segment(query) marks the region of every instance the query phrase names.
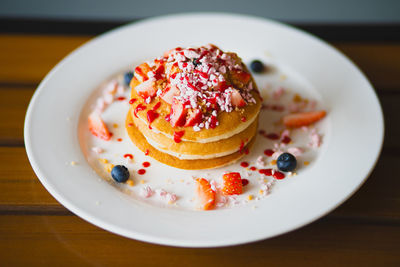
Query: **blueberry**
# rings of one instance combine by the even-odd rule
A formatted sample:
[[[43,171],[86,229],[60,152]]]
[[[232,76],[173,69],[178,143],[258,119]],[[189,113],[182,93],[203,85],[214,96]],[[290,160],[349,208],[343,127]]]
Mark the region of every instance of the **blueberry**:
[[[115,181],[120,183],[125,182],[127,181],[130,175],[129,171],[128,170],[125,166],[121,165],[117,165],[113,167],[111,171],[111,175],[112,177]]]
[[[259,60],[253,60],[250,64],[250,68],[253,72],[258,73],[260,73],[264,71],[264,64]]]
[[[291,171],[295,170],[297,165],[297,162],[296,157],[289,153],[283,153],[278,157],[277,162],[277,166],[280,171],[288,172]]]
[[[131,80],[132,79],[134,75],[133,72],[129,71],[130,72],[126,72],[124,75],[124,81],[126,85],[129,85]]]

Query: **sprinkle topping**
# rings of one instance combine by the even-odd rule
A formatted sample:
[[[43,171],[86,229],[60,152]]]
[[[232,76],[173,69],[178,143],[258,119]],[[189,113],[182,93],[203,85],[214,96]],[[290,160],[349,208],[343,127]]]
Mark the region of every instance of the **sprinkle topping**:
[[[163,57],[158,58],[148,64],[149,68],[145,66],[147,72],[145,76],[149,78],[157,88],[154,92],[165,101],[173,106],[180,104],[178,117],[185,116],[190,122],[183,126],[192,126],[195,131],[199,131],[202,128],[215,128],[219,123],[217,117],[219,112],[231,112],[237,108],[243,107],[250,103],[257,103],[250,92],[254,89],[251,79],[251,75],[246,70],[241,60],[235,53],[224,52],[212,44],[195,48],[188,48],[184,49],[179,47],[166,52]],[[199,110],[201,114],[201,119],[190,120],[189,114],[197,113]],[[179,125],[174,125],[175,120],[170,120],[171,126],[181,126]],[[146,89],[151,95],[155,95],[152,90]],[[179,119],[180,124],[185,119]],[[143,90],[143,86],[138,90]],[[149,102],[151,99],[145,99]],[[138,78],[138,80],[146,80]]]

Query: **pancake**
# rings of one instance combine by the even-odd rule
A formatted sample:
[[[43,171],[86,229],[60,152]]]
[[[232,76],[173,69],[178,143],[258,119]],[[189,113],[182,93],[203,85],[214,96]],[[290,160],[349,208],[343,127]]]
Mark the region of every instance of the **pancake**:
[[[183,140],[179,143],[172,141],[162,133],[158,133],[148,127],[140,118],[136,118],[131,112],[134,124],[150,144],[163,152],[177,157],[181,159],[204,159],[224,156],[236,152],[242,147],[247,144],[250,139],[256,134],[258,121],[257,119],[248,127],[243,131],[230,137],[213,142],[203,143],[187,141]]]
[[[211,169],[225,166],[234,163],[245,155],[244,151],[251,148],[255,141],[255,136],[250,140],[248,144],[244,147],[242,151],[239,151],[226,156],[216,158],[208,159],[186,160],[182,160],[178,158],[162,152],[158,150],[149,144],[146,139],[143,135],[136,127],[133,122],[132,117],[129,112],[126,119],[126,127],[128,135],[133,143],[142,151],[158,161],[162,163],[170,166],[182,169],[194,170],[205,169]]]
[[[170,112],[170,105],[161,99],[160,98],[157,102],[155,98],[150,104],[145,103],[144,99],[138,96],[134,88],[131,92],[131,99],[137,99],[132,105],[133,112],[140,104],[146,108],[137,112],[137,116],[141,118],[148,126],[147,113],[148,111],[153,109],[157,103],[161,103],[160,107],[156,111],[161,115],[151,123],[151,127],[155,130],[162,133],[171,139],[173,139],[174,132],[184,130],[185,134],[181,139],[185,141],[199,142],[204,143],[217,141],[221,139],[228,138],[245,130],[248,126],[254,122],[258,115],[261,107],[261,102],[260,97],[257,91],[252,91],[251,94],[257,102],[251,105],[247,105],[243,108],[235,110],[231,112],[222,112],[217,115],[219,123],[218,127],[214,128],[205,129],[195,132],[192,127],[172,127],[171,124],[164,119]],[[245,118],[245,122],[243,122],[243,118]]]
[[[209,45],[196,48],[176,48],[164,53],[163,57],[157,58],[153,61],[143,63],[134,69],[134,75],[130,83],[131,90],[130,109],[127,116],[127,130],[132,142],[138,146],[142,151],[149,151],[149,155],[159,161],[168,165],[184,169],[204,169],[220,167],[231,163],[242,157],[255,140],[258,126],[258,117],[262,102],[259,92],[252,76],[240,58],[235,53],[224,52],[214,45]]]

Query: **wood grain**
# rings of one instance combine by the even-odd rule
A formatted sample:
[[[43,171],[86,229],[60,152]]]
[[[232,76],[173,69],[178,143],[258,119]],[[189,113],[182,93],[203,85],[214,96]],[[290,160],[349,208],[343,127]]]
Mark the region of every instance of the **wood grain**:
[[[78,36],[80,37],[69,36],[65,36],[13,35],[0,35],[0,63],[0,82],[7,83],[15,83],[19,84],[23,83],[34,84],[38,84],[51,69],[55,65],[64,57],[74,49],[90,39],[92,37]]]
[[[124,238],[107,232],[89,224],[76,216],[30,216],[28,221],[25,216],[4,216],[0,223],[0,258],[5,266],[37,265],[56,266],[103,266],[117,265],[140,266],[251,266],[322,266],[382,266],[397,266],[400,262],[398,254],[400,236],[399,225],[388,225],[370,224],[357,222],[353,223],[324,219],[296,231],[271,239],[250,244],[232,247],[197,249],[168,247],[150,244]]]
[[[51,69],[58,62],[70,52],[90,39],[94,36],[66,36],[12,35],[0,34],[0,67],[0,82],[7,83],[19,83],[38,84]],[[400,46],[396,44],[385,44],[343,43],[336,42],[332,44],[343,52],[357,64],[367,75],[373,82],[376,87],[381,88],[400,89],[400,79],[396,78],[400,70]]]
[[[11,87],[0,87],[0,145],[23,145],[23,133],[24,121],[27,108],[30,100],[35,90],[31,87],[26,88],[24,87]]]

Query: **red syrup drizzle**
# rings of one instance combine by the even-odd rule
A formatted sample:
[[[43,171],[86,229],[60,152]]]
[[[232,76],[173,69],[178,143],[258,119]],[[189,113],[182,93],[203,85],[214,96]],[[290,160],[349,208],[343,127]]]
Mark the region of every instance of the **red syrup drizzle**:
[[[240,166],[244,168],[247,168],[249,165],[249,163],[244,161],[240,163]]]
[[[131,100],[130,98],[129,104],[133,104],[137,99],[133,98]]]
[[[157,102],[153,107],[151,110],[147,111],[147,119],[149,123],[149,129],[152,129],[151,125],[150,125],[155,119],[159,117],[159,113],[156,112],[157,109],[161,106],[161,102]]]
[[[145,78],[142,80],[144,81],[148,80],[147,74],[144,74],[141,68],[140,67],[136,67],[135,70],[136,73]]]
[[[247,120],[248,119],[244,116],[242,116],[241,119],[242,122],[246,122]]]
[[[218,123],[217,118],[216,116],[211,116],[211,120],[209,126],[212,130],[213,129],[217,126],[217,121]]]
[[[135,117],[139,117],[137,115],[137,112],[141,111],[146,109],[146,106],[142,104],[140,104],[134,109],[134,113]]]
[[[147,162],[143,162],[142,165],[142,166],[146,168],[150,166],[151,164],[150,163],[146,161]]]
[[[283,172],[275,171],[273,175],[274,178],[279,180],[285,178],[285,174],[281,173]]]
[[[250,168],[251,171],[256,171],[257,169],[257,168],[253,166],[251,167]]]
[[[118,97],[117,99],[118,101],[122,101],[126,99],[127,98],[120,96],[122,97]]]
[[[281,141],[282,143],[287,144],[288,144],[292,141],[290,137],[288,136],[284,136],[282,140]]]
[[[181,139],[185,132],[184,130],[180,131],[175,131],[174,134],[174,140],[176,143],[180,143],[182,141]]]
[[[245,186],[249,184],[249,180],[247,179],[242,179],[241,182],[242,182],[242,186]]]
[[[261,174],[263,174],[267,176],[272,176],[272,169],[260,169],[259,172]]]
[[[239,146],[239,151],[242,155],[244,146],[244,141],[241,141],[240,148]]]
[[[146,170],[144,169],[140,169],[136,172],[140,175],[142,175],[146,173]]]
[[[264,149],[264,154],[269,157],[271,157],[274,153],[275,152],[271,149],[266,149],[265,151]]]
[[[149,123],[149,129],[152,129],[150,124],[157,118],[159,117],[159,114],[153,110],[148,110],[147,113],[147,119]]]
[[[147,148],[144,153],[145,153],[146,156],[149,155],[149,150]]]
[[[157,102],[153,107],[152,110],[155,111],[161,106],[161,102]]]
[[[133,155],[131,154],[124,154],[125,155],[122,157],[127,158],[133,159]]]
[[[121,138],[118,138],[117,141],[120,142],[124,139]]]
[[[266,134],[265,137],[272,140],[277,140],[281,137],[277,134],[275,133],[268,133],[270,134]]]

